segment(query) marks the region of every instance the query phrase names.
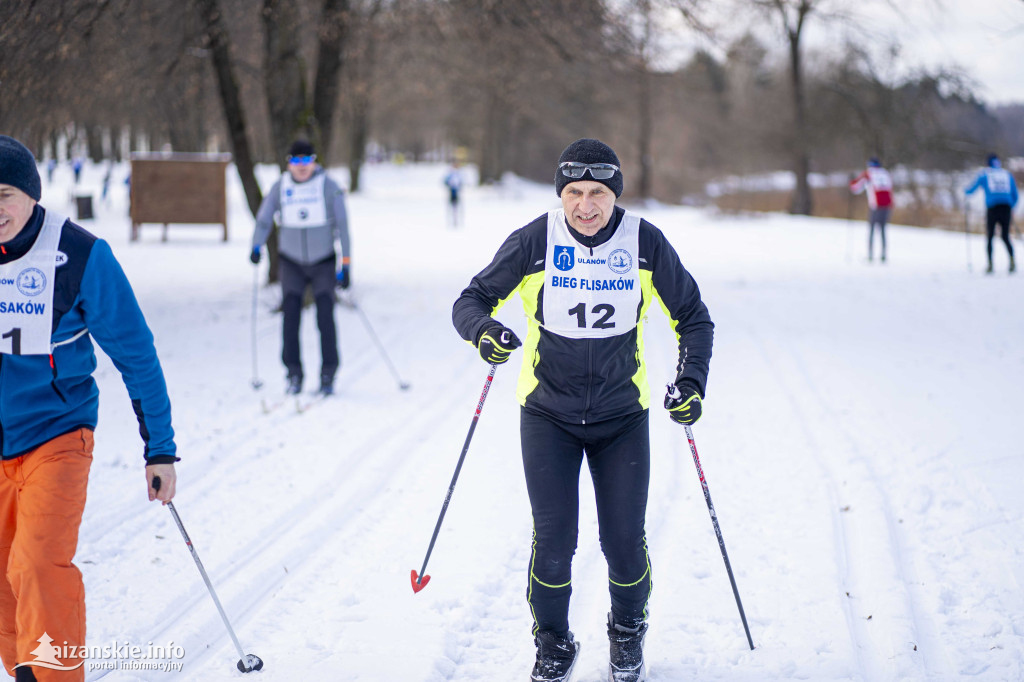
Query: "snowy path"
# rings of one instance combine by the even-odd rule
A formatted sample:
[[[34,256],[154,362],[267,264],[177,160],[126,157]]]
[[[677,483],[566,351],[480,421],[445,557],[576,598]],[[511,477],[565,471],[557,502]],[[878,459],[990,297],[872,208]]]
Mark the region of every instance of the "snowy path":
[[[705,414],[694,433],[757,650],[749,651],[683,431],[652,411],[653,471],[648,526],[655,585],[648,649],[652,680],[1011,680],[1024,678],[1024,505],[1018,493],[1024,469],[1019,420],[1024,400],[1024,279],[966,273],[962,235],[893,228],[889,264],[883,267],[851,257],[851,227],[840,222],[782,217],[717,217],[690,209],[655,207],[642,213],[669,235],[698,281],[718,328]],[[367,192],[351,199],[355,294],[411,391],[401,392],[355,311],[337,308],[344,362],[337,395],[298,415],[289,403],[263,415],[261,397],[275,403],[284,388],[272,291],[262,291],[258,340],[262,392],[251,390],[249,223],[233,187],[232,240],[222,245],[213,229],[173,227],[165,245],[154,227],[130,245],[121,196],[85,225],[113,243],[154,329],[170,385],[182,462],[176,505],[245,649],[265,659],[261,680],[525,680],[533,657],[525,595],[531,524],[519,458],[514,366],[499,368],[427,571],[432,583],[413,596],[408,572],[420,566],[488,368],[450,327],[450,303],[508,233],[555,203],[549,187],[469,191],[464,231],[445,230],[439,167],[367,168]],[[90,642],[177,643],[185,647],[184,672],[92,672],[88,680],[239,680],[232,645],[168,512],[144,501],[136,426],[115,370],[101,357],[101,424],[78,560],[86,577]],[[583,646],[576,682],[605,680],[607,590],[589,481],[585,475],[570,621]],[[675,361],[667,321],[654,309],[647,334],[655,406]],[[310,313],[302,329],[308,376],[316,375],[317,339]],[[526,327],[517,303],[499,316],[519,332]]]

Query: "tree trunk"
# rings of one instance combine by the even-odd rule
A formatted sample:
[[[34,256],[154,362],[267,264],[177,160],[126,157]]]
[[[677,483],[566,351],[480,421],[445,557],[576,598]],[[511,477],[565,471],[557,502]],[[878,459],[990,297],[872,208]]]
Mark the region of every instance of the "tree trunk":
[[[92,124],[85,124],[88,157],[94,162],[98,163],[102,161],[104,157],[102,141],[102,131],[99,125]]]
[[[350,134],[349,170],[350,175],[349,192],[359,191],[361,167],[365,162],[366,147],[369,135],[369,86],[361,83],[362,87],[358,87],[352,92],[351,105],[352,114]]]
[[[803,3],[800,8],[795,27],[788,31],[790,59],[790,72],[794,113],[793,144],[793,168],[796,178],[796,186],[791,199],[790,214],[811,215],[813,209],[811,192],[808,180],[810,169],[810,156],[807,136],[806,111],[800,44],[803,22],[810,7]]]
[[[652,142],[653,116],[651,75],[645,63],[642,71],[639,75],[640,81],[638,104],[639,110],[638,149],[640,166],[639,170],[638,193],[642,199],[649,199],[652,193]]]
[[[324,0],[321,18],[318,55],[313,95],[313,114],[319,135],[321,152],[325,163],[329,160],[334,137],[334,115],[338,96],[343,57],[343,53],[350,15],[349,0]]]
[[[264,0],[262,15],[264,27],[264,82],[275,161],[284,169],[286,153],[291,142],[300,132],[311,138],[313,131],[309,129],[306,80],[299,50],[298,24],[299,20],[297,8],[292,0]]]
[[[509,119],[508,108],[497,93],[492,92],[488,97],[485,112],[485,119],[483,137],[480,150],[479,178],[480,184],[489,184],[500,181],[504,171],[507,167],[506,150],[507,133],[509,125]]]
[[[223,22],[223,17],[218,0],[193,0],[202,20],[205,40],[211,53],[218,84],[218,90],[227,123],[233,156],[243,187],[251,213],[255,217],[262,201],[262,194],[254,173],[254,163],[247,136],[247,129],[238,86],[234,75],[230,52],[230,41]]]

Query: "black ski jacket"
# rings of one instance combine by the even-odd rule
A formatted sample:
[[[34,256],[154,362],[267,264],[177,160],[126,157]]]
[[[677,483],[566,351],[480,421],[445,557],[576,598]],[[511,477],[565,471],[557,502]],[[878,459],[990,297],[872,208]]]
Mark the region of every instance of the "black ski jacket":
[[[483,332],[494,323],[492,316],[517,290],[522,299],[529,329],[523,348],[523,360],[517,391],[520,404],[529,409],[569,423],[596,422],[648,408],[650,400],[643,349],[643,322],[625,334],[604,338],[575,339],[557,335],[543,328],[543,304],[548,217],[546,213],[508,236],[490,264],[474,277],[453,305],[453,323],[461,337],[475,345]],[[661,231],[645,220],[640,220],[639,251],[642,300],[637,319],[641,322],[652,300],[658,299],[670,320],[678,339],[677,381],[688,380],[704,395],[712,350],[713,324],[696,284]],[[612,237],[626,211],[617,206],[608,226],[589,238],[568,227],[583,249],[599,245]]]

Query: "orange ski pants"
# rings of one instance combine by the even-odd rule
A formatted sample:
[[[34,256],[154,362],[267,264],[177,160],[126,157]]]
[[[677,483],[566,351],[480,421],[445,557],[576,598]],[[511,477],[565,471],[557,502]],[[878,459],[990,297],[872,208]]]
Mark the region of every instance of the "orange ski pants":
[[[39,651],[44,632],[53,642],[49,646],[62,648],[56,657],[61,667],[70,668],[80,663],[82,658],[62,656],[70,647],[85,646],[85,596],[81,572],[72,562],[77,546],[79,529],[84,509],[93,448],[93,434],[90,429],[82,428],[52,439],[23,456],[2,462],[3,473],[0,477],[0,566],[6,568],[0,584],[0,656],[8,673],[14,676],[14,665],[42,660]],[[77,682],[85,679],[84,665],[72,670],[54,670],[35,665],[28,667],[39,682]]]

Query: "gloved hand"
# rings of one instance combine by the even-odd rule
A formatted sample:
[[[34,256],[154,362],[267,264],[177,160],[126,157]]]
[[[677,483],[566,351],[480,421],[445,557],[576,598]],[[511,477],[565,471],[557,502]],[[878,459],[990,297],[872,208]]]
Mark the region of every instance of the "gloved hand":
[[[668,384],[664,402],[664,406],[669,412],[670,419],[680,424],[692,425],[699,419],[702,413],[702,401],[696,386],[691,380],[683,380],[676,384]]]
[[[495,321],[491,326],[487,327],[478,339],[477,346],[480,356],[487,362],[493,364],[502,364],[508,360],[512,351],[523,344],[512,330],[505,327]]]
[[[251,252],[249,257],[252,264],[259,264],[261,259],[261,253],[259,247],[254,247]]]
[[[336,274],[336,287],[343,289],[348,289],[350,285],[350,270],[348,264],[343,264]]]

